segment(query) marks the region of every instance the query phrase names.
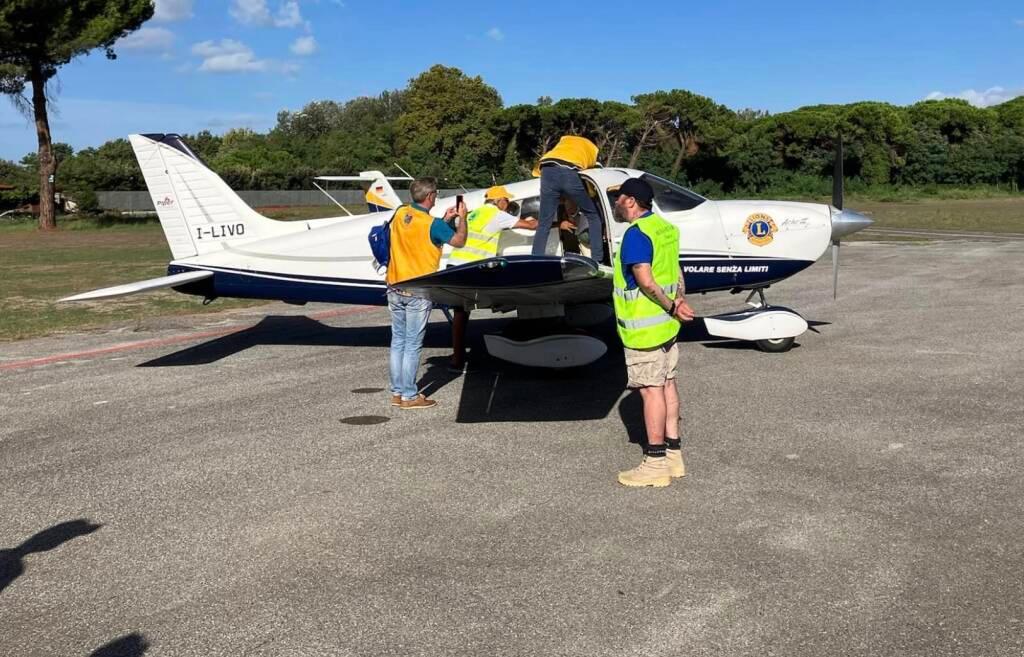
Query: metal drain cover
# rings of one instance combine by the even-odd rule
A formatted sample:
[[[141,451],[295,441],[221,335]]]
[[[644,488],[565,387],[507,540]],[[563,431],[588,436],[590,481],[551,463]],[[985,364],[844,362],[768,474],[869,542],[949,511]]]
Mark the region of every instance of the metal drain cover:
[[[371,425],[380,424],[389,421],[390,417],[375,415],[365,415],[363,416],[351,416],[340,419],[340,422],[344,424],[355,425]]]

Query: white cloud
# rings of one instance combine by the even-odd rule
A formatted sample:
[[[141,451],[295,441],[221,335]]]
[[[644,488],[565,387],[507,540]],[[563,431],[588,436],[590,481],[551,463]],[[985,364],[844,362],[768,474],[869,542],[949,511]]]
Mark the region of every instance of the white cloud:
[[[1017,19],[1013,22],[1019,27],[1024,27],[1024,19]]]
[[[144,27],[127,35],[116,43],[115,47],[122,50],[147,51],[166,51],[172,48],[175,37],[171,31],[164,28],[154,28]]]
[[[239,22],[246,25],[261,25],[270,23],[272,19],[266,0],[233,0],[229,13]]]
[[[486,32],[486,36],[491,39],[495,41],[503,41],[505,37],[504,33],[497,27],[493,27]]]
[[[926,96],[924,100],[937,100],[951,98],[956,98],[964,100],[977,107],[987,107],[1000,104],[1017,97],[1024,95],[1024,90],[1011,91],[999,86],[995,86],[983,91],[978,91],[970,89],[954,94],[949,94],[939,91],[933,91]]]
[[[257,60],[252,50],[243,43],[230,39],[223,39],[219,42],[207,41],[196,43],[192,48],[192,53],[205,58],[197,70],[203,72],[262,72],[269,69],[269,60]]]
[[[154,20],[168,22],[188,19],[192,17],[192,10],[193,0],[156,0],[155,7]]]
[[[300,56],[308,56],[313,54],[317,49],[317,44],[313,36],[303,36],[305,37],[300,37],[293,42],[290,47],[291,52]]]
[[[292,28],[304,25],[308,31],[309,23],[303,20],[297,0],[287,0],[279,5],[276,14],[272,14],[267,0],[233,0],[229,13],[239,22],[245,25],[257,25],[262,26],[271,25],[282,28]]]
[[[269,59],[258,59],[252,49],[243,43],[232,39],[223,39],[218,42],[214,41],[205,41],[194,44],[191,50],[193,54],[204,58],[197,70],[200,72],[217,73],[258,72],[274,72],[290,75],[297,73],[300,69],[299,65],[292,62],[281,62]]]
[[[281,5],[274,19],[274,25],[278,27],[290,28],[291,27],[296,27],[303,24],[303,20],[299,8],[298,2],[294,0],[290,0]]]

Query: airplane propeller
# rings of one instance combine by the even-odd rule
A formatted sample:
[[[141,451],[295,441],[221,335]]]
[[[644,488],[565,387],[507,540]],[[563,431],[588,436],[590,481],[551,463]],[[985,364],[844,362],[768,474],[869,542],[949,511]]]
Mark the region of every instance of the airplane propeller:
[[[832,205],[842,213],[843,207],[844,187],[843,164],[843,144],[842,135],[839,133],[836,148],[833,177]],[[837,292],[839,268],[840,242],[839,238],[833,237],[832,242],[833,293],[834,301],[837,297]]]
[[[841,133],[837,138],[833,177],[832,212],[831,220],[832,230],[831,242],[832,246],[833,288],[833,299],[837,298],[840,246],[840,238],[870,226],[874,222],[858,212],[844,210],[843,140]]]

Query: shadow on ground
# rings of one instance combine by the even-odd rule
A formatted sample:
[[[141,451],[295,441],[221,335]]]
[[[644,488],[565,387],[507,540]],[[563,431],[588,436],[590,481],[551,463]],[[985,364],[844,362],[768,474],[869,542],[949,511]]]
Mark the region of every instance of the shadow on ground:
[[[75,538],[89,534],[99,529],[102,525],[92,523],[86,519],[78,519],[58,524],[37,533],[17,546],[11,549],[0,550],[0,593],[25,572],[24,557],[30,554],[50,551]]]
[[[500,332],[509,326],[509,318],[471,320],[467,337],[468,367],[464,374],[449,371],[447,355],[427,358],[418,385],[430,397],[462,375],[465,379],[456,419],[460,423],[572,421],[606,418],[623,395],[626,384],[624,358],[611,322],[590,331],[610,346],[606,355],[588,366],[559,370],[544,370],[523,367],[495,359],[486,352],[483,334]],[[385,350],[390,344],[390,326],[332,327],[304,316],[268,316],[252,327],[142,363],[139,367],[169,367],[207,365],[257,346],[274,345],[378,347]],[[683,327],[679,339],[681,343],[700,343],[709,348],[757,349],[752,343],[720,338],[709,335],[702,320]],[[446,320],[428,323],[424,348],[450,348],[450,328]],[[639,442],[643,432],[642,426],[630,430],[631,442]],[[622,416],[631,418],[641,410],[638,400],[637,409]],[[809,322],[814,327],[828,324],[824,322]]]
[[[133,633],[111,641],[92,652],[88,657],[141,657],[149,647],[149,645],[144,636],[138,633]]]

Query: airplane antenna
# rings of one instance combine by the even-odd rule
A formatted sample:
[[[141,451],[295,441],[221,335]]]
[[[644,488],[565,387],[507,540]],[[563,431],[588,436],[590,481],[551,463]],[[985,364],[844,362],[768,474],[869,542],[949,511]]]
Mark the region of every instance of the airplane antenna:
[[[833,177],[833,185],[832,204],[837,210],[842,211],[843,207],[844,187],[843,164],[843,140],[840,132],[837,137]],[[838,276],[839,270],[840,244],[840,239],[834,239],[832,243],[833,287],[833,291],[834,301],[837,297]]]
[[[412,179],[414,177],[398,164],[394,162],[394,166],[400,170],[404,175]]]
[[[350,216],[354,216],[352,213],[333,197],[328,191],[321,187],[314,181],[311,183],[319,190],[323,193],[333,202],[340,208]]]

